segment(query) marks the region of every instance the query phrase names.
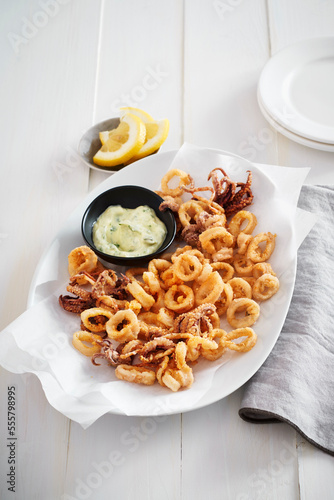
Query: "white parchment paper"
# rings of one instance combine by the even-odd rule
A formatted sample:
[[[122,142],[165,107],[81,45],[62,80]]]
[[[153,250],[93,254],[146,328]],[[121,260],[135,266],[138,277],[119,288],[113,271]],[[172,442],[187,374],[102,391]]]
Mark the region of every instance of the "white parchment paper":
[[[58,295],[66,293],[66,283],[59,283],[58,290],[25,312],[0,333],[0,364],[9,371],[16,373],[33,373],[39,378],[47,398],[53,407],[86,428],[104,414],[110,412],[128,415],[160,415],[193,409],[210,389],[217,369],[224,364],[234,363],[232,354],[226,354],[222,359],[215,362],[201,361],[193,367],[195,381],[190,389],[173,393],[157,384],[149,387],[119,381],[114,374],[114,369],[105,364],[99,367],[93,366],[89,359],[72,348],[72,337],[74,332],[80,329],[80,318],[76,315],[63,311],[58,303]],[[246,160],[207,149],[184,144],[177,153],[169,168],[177,168],[187,171],[193,176],[196,186],[210,185],[207,179],[209,173],[213,168],[222,167],[233,180],[245,182],[248,170],[252,171],[253,179],[254,204],[248,209],[257,215],[258,224],[253,234],[270,231],[277,234],[275,251],[270,261],[277,274],[284,281],[285,271],[295,258],[297,249],[315,222],[313,215],[296,209],[299,193],[309,169],[293,168],[251,164]],[[266,315],[259,322],[259,331],[265,334],[269,319]],[[159,189],[159,185],[151,186],[152,180],[148,179],[147,186],[153,189]],[[67,267],[67,261],[59,264]]]

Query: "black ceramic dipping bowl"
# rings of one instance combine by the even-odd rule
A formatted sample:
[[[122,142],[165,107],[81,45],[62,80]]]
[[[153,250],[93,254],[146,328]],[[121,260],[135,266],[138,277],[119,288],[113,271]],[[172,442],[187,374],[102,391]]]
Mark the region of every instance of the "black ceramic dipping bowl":
[[[81,226],[82,235],[88,246],[102,259],[107,262],[122,266],[135,266],[140,265],[162,254],[172,243],[174,239],[176,231],[176,222],[172,211],[168,209],[162,213],[159,209],[159,205],[164,200],[158,195],[152,191],[143,187],[129,185],[112,188],[106,191],[93,200],[84,213]],[[129,257],[113,256],[97,250],[93,242],[93,236],[92,232],[94,224],[100,215],[111,205],[120,205],[124,208],[128,208],[133,209],[142,205],[147,205],[154,209],[156,214],[164,223],[167,229],[167,233],[164,241],[159,249],[151,254],[139,257]]]

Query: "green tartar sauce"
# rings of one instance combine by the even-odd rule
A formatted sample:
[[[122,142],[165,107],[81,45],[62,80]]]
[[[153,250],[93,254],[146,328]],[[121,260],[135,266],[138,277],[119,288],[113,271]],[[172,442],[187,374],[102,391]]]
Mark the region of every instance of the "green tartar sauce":
[[[165,224],[158,218],[153,209],[146,205],[132,209],[124,208],[120,205],[115,205],[107,208],[98,218],[93,227],[93,240],[94,244],[98,250],[110,255],[126,257],[135,257],[144,256],[152,253],[159,249],[165,238],[167,231]]]

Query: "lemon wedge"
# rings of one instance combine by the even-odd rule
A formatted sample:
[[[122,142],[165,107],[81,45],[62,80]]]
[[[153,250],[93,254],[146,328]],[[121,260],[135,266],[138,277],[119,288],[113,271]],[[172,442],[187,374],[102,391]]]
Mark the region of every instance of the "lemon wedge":
[[[120,108],[120,115],[122,119],[126,114],[131,114],[136,116],[141,119],[144,124],[149,123],[154,123],[155,121],[151,115],[150,115],[146,112],[140,109],[132,107],[124,107]],[[106,143],[109,138],[109,131],[103,131],[99,133],[99,137],[102,144],[102,145]]]
[[[166,139],[168,135],[169,129],[169,119],[162,119],[162,120],[150,122],[145,123],[146,132],[146,136],[145,141],[143,145],[138,152],[131,157],[127,163],[132,163],[132,162],[147,156],[157,151]]]
[[[97,165],[109,167],[119,165],[124,163],[131,159],[134,156],[138,154],[145,142],[146,134],[146,127],[142,120],[136,115],[129,113],[125,113],[121,118],[119,126],[113,130],[99,133],[102,144],[102,146],[92,159]],[[102,142],[101,135],[103,135],[103,140]]]
[[[150,115],[146,112],[140,109],[132,107],[121,107],[120,110],[120,115],[123,116],[127,113],[130,113],[138,117],[145,123],[153,122],[155,121],[151,115]]]

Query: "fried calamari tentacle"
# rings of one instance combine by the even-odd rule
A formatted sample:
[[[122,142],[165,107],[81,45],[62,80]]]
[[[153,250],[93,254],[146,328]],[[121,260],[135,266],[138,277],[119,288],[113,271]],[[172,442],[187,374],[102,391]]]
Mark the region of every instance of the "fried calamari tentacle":
[[[60,295],[59,298],[59,303],[62,308],[67,311],[73,313],[80,314],[85,310],[90,308],[94,305],[94,301],[91,298],[87,299],[83,299],[79,297],[75,297],[67,295]]]

